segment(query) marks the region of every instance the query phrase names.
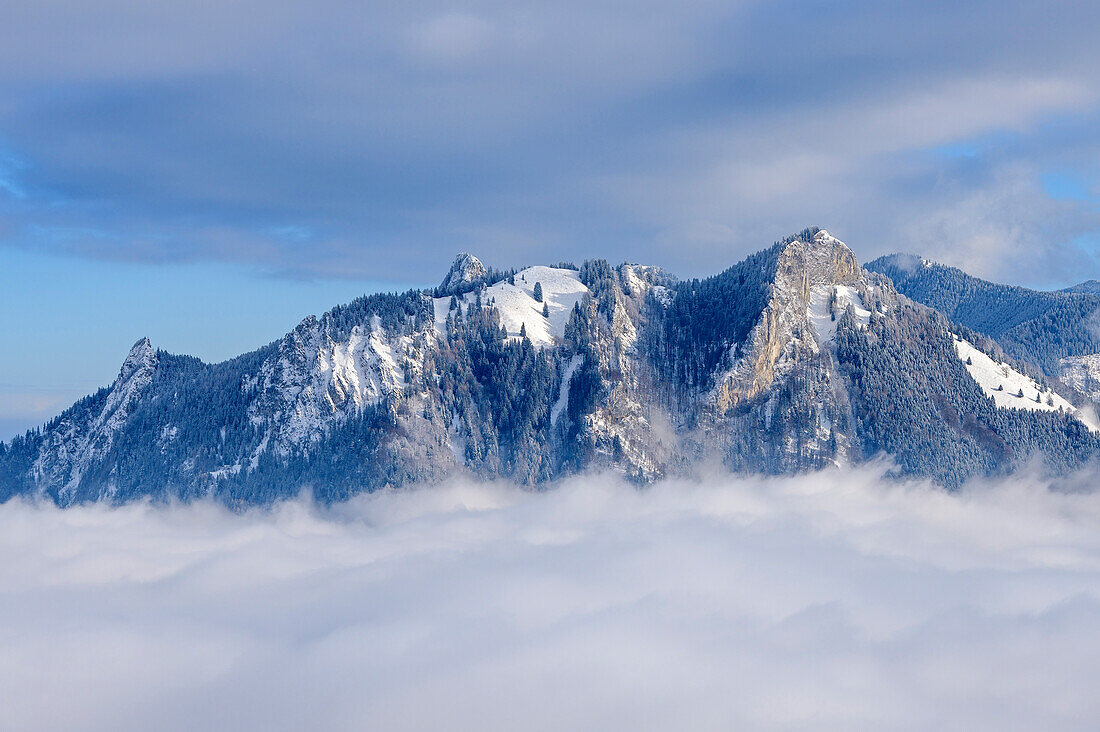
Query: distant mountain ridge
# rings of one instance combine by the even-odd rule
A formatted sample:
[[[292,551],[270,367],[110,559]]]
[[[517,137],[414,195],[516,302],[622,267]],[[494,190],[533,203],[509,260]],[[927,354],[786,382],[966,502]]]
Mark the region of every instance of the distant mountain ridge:
[[[927,476],[951,488],[972,476],[1004,473],[1037,454],[1056,472],[1077,467],[1100,453],[1099,429],[1087,405],[1087,381],[1055,383],[1028,364],[1048,363],[1055,340],[1038,338],[1029,350],[1022,333],[1089,296],[1022,293],[922,263],[916,275],[888,257],[862,268],[848,246],[815,227],[785,239],[712,277],[682,282],[656,267],[595,261],[503,271],[486,267],[471,254],[461,253],[436,289],[367,296],[304,321],[276,343],[216,365],[156,350],[145,338],[135,344],[113,384],[78,402],[42,428],[0,446],[0,500],[16,495],[46,497],[63,506],[84,501],[213,497],[231,505],[261,504],[308,489],[321,502],[406,483],[432,483],[457,472],[539,485],[588,468],[615,470],[641,483],[717,462],[736,472],[791,473],[891,456],[899,474]],[[998,331],[1014,360],[1001,356],[989,330]],[[1076,333],[1068,349],[1083,349],[1089,337]]]
[[[1100,352],[1100,294],[1092,293],[1089,282],[1054,293],[989,282],[967,274],[958,269],[929,261],[914,255],[895,254],[876,259],[866,265],[867,269],[889,276],[900,293],[939,311],[955,322],[996,340],[1006,353],[1040,370],[1051,380],[1059,379],[1062,359]]]
[[[1074,294],[1087,294],[1100,295],[1100,280],[1092,279],[1061,290],[1059,292]]]

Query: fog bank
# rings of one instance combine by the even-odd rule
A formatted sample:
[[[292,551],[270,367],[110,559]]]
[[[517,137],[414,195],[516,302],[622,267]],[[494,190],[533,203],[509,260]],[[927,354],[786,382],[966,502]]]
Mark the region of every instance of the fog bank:
[[[797,477],[667,482],[640,491],[608,476],[583,476],[539,494],[504,485],[466,483],[365,496],[328,510],[302,500],[240,515],[214,505],[53,508],[12,501],[0,507],[0,725],[4,730],[385,729],[972,729],[1097,729],[1100,715],[1100,494],[1049,492],[1041,479],[1024,475],[950,495],[925,484],[896,485],[882,480],[880,468]]]

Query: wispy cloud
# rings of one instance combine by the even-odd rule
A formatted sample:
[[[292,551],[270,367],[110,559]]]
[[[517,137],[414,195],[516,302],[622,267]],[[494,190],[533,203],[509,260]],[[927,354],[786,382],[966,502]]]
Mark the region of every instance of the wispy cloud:
[[[606,476],[584,476],[535,494],[503,485],[461,483],[363,497],[326,511],[298,501],[238,516],[212,505],[51,508],[12,502],[0,507],[0,639],[0,720],[6,729],[301,729],[816,728],[1091,729],[1100,718],[1092,683],[1100,664],[1100,493],[1051,493],[1041,479],[1024,475],[950,495],[924,484],[887,484],[871,469],[794,478],[669,482],[641,491]]]

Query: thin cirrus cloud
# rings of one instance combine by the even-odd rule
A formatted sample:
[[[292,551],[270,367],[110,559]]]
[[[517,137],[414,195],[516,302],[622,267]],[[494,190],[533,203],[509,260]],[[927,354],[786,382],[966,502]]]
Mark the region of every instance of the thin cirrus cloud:
[[[124,261],[227,261],[289,276],[358,277],[406,281],[423,278],[418,262],[445,261],[457,249],[471,249],[500,266],[583,256],[652,261],[686,275],[709,273],[788,232],[815,223],[846,237],[863,258],[902,248],[964,264],[987,276],[1020,279],[1019,268],[991,254],[990,240],[1007,239],[1011,251],[1034,253],[1030,284],[1054,284],[1097,265],[1080,244],[1100,228],[1092,199],[1051,199],[1042,177],[1070,165],[1087,181],[1100,172],[1096,131],[1099,67],[1091,46],[1100,18],[1090,3],[897,4],[887,12],[879,3],[653,3],[625,10],[601,3],[414,3],[380,7],[329,1],[303,8],[242,1],[198,7],[191,3],[76,2],[57,0],[9,8],[0,29],[0,142],[28,165],[4,176],[0,208],[7,244]],[[928,151],[973,144],[981,174]],[[1014,212],[1015,222],[976,211],[984,199]],[[101,237],[50,237],[51,228],[108,233]],[[280,237],[275,231],[310,231],[307,238]]]
[[[209,503],[167,507],[86,505],[64,510],[13,501],[0,507],[0,629],[0,722],[5,729],[512,729],[518,728],[775,729],[1095,729],[1100,708],[1090,682],[1100,670],[1100,493],[1052,491],[1038,475],[1025,473],[951,494],[924,483],[886,483],[880,466],[795,477],[662,482],[643,491],[606,475],[578,476],[547,492],[468,482],[364,496],[325,510],[301,500],[236,515]]]

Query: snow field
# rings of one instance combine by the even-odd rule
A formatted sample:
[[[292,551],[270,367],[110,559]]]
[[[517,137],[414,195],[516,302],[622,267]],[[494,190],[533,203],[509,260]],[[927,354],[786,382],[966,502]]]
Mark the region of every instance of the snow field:
[[[525,328],[527,336],[537,348],[556,345],[564,336],[564,330],[574,305],[579,302],[588,291],[576,270],[537,266],[519,271],[514,278],[514,285],[505,280],[485,288],[482,292],[483,306],[492,306],[498,311],[501,323],[511,337],[518,338],[521,328]],[[450,312],[450,297],[435,298],[433,302],[436,326],[441,331],[445,329],[447,316]],[[541,284],[544,300],[549,310],[549,318],[543,316],[543,302],[535,301],[534,290],[536,282]],[[461,308],[476,300],[476,293],[470,292],[460,298]]]
[[[998,363],[965,339],[955,338],[956,353],[966,366],[968,372],[986,394],[993,398],[997,408],[1024,409],[1034,411],[1063,412],[1073,415],[1093,431],[1100,431],[1100,425],[1061,396],[1050,390],[1043,391],[1043,387],[1033,379],[1003,363]],[[1019,396],[1021,389],[1024,396]]]

